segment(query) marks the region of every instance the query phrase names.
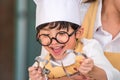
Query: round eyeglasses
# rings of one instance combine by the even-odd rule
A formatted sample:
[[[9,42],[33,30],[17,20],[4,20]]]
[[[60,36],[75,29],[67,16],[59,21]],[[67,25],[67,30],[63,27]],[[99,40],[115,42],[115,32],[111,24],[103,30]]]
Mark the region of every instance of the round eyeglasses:
[[[72,33],[68,34],[67,32],[63,31],[58,32],[55,37],[50,38],[49,34],[43,34],[39,35],[38,39],[37,39],[41,45],[45,46],[49,46],[52,42],[52,39],[56,40],[58,43],[63,44],[67,43],[69,40],[70,36],[71,36],[75,33],[76,33],[77,30],[73,31]]]

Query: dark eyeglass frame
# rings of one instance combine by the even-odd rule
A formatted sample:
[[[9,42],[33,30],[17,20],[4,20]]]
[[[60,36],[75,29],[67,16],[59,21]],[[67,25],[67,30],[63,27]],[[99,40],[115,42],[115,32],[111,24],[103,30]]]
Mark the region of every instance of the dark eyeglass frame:
[[[38,36],[37,41],[43,46],[48,46],[52,43],[52,39],[56,40],[58,43],[63,44],[67,43],[68,42],[70,37],[74,34],[76,33],[79,28],[79,27],[71,33],[69,35],[67,32],[63,31],[58,32],[55,36],[56,37],[49,38],[51,37],[47,34],[42,34]],[[56,39],[58,38],[56,38],[59,33],[66,33],[68,36],[68,40],[65,41],[67,42],[61,42]],[[43,35],[48,36],[49,40],[50,38],[50,43],[46,45],[42,44],[40,41],[39,37]]]

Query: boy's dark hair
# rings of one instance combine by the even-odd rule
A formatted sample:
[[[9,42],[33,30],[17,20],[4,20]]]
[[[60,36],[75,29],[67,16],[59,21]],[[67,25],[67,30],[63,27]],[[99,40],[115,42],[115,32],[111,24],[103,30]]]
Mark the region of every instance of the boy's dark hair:
[[[46,23],[39,26],[36,29],[37,31],[36,37],[38,34],[40,30],[40,29],[43,29],[44,27],[48,26],[48,24],[50,29],[53,29],[57,27],[59,31],[60,29],[67,28],[68,31],[69,26],[71,26],[72,29],[76,30],[79,27],[80,27],[78,24],[72,23],[71,22],[67,22],[67,21],[56,21],[56,22]],[[59,26],[58,25],[59,25]],[[58,26],[58,27],[57,26]]]
[[[75,30],[79,28],[77,27],[82,27],[77,24],[71,22],[63,21],[55,21],[57,22],[52,22],[43,24],[39,26],[35,29],[37,30],[36,36],[36,40],[37,39],[38,34],[40,30],[41,29],[42,29],[47,26],[49,25],[49,28],[52,29],[56,28],[56,26],[58,30],[66,28],[64,29],[67,29],[68,32],[69,26],[71,26],[71,28]],[[58,25],[59,25],[59,26],[58,27]]]
[[[96,1],[97,0],[88,0],[83,3],[88,3]]]

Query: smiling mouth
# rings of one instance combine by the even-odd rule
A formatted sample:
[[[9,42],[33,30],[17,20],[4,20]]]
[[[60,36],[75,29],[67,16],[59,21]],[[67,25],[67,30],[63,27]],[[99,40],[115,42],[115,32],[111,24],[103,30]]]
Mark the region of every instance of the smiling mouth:
[[[57,54],[61,54],[59,53],[63,50],[63,46],[58,47],[52,48],[51,48],[54,53]]]

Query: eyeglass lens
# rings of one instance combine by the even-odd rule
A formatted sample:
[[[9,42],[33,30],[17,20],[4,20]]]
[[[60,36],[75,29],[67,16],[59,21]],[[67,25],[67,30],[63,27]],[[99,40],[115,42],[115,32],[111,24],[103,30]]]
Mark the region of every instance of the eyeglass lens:
[[[55,39],[58,43],[62,44],[66,43],[69,39],[69,34],[67,32],[61,31],[57,33],[55,37],[50,38],[49,35],[43,34],[39,36],[40,43],[45,46],[50,45],[52,41],[52,39]]]

